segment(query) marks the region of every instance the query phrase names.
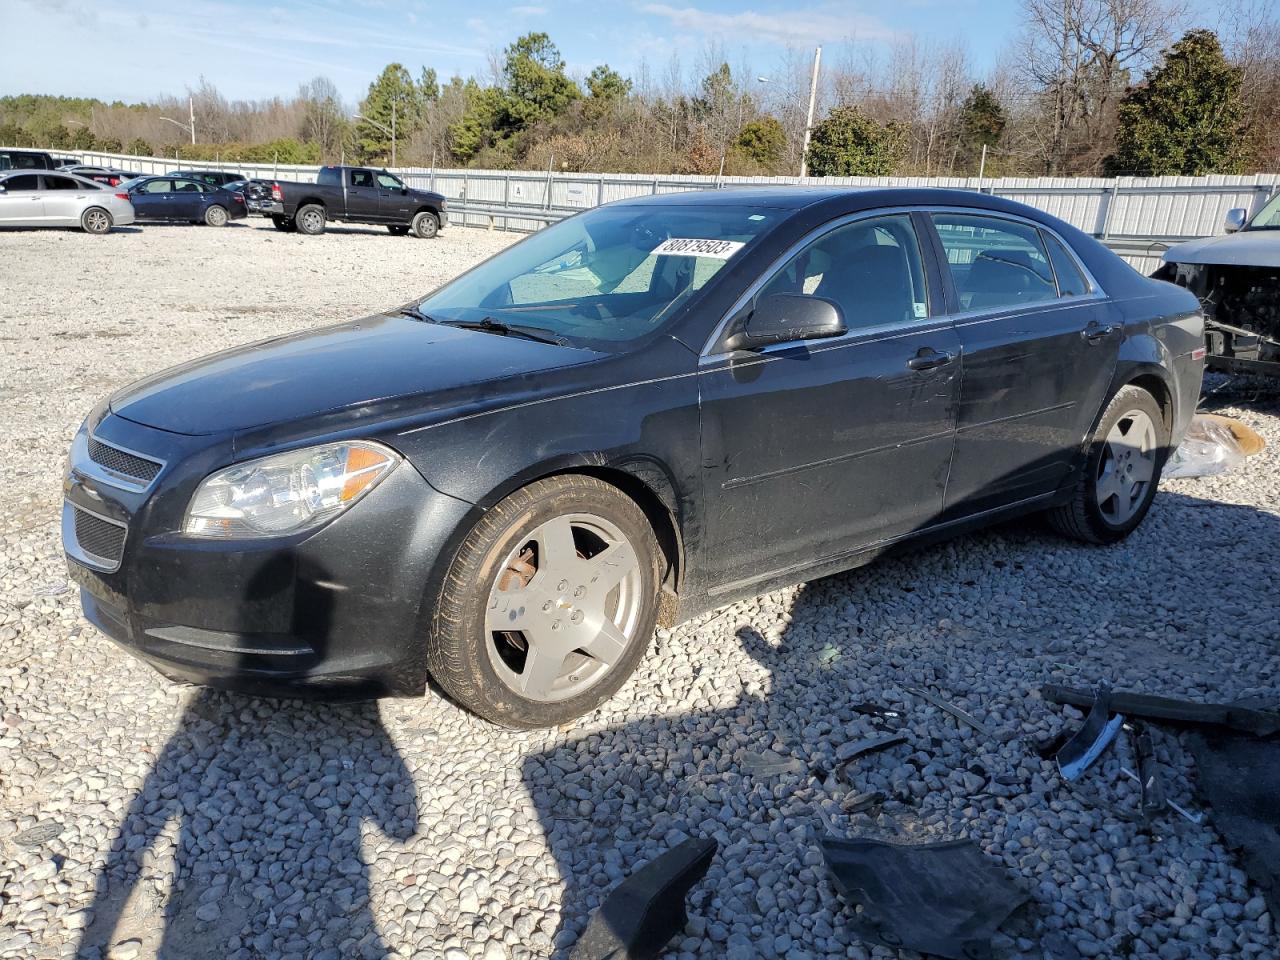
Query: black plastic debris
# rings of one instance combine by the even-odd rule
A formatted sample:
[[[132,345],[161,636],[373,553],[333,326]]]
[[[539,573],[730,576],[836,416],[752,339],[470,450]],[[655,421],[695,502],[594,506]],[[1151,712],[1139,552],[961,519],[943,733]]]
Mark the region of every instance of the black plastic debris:
[[[585,930],[570,953],[570,960],[649,960],[658,956],[666,945],[687,923],[686,897],[689,891],[707,872],[718,846],[714,839],[693,838],[685,841],[660,856],[619,883],[592,915]]]
[[[971,840],[961,839],[914,846],[867,839],[841,839],[829,836],[822,839],[822,850],[835,886],[842,896],[861,910],[844,914],[848,927],[859,939],[893,949],[906,949],[954,960],[979,960],[992,956],[991,940],[1001,923],[1028,898]]]
[[[984,736],[991,737],[991,730],[975,718],[960,708],[936,695],[924,690],[916,688],[907,688],[907,692],[912,695],[917,696],[936,706],[972,728]]]
[[[1125,725],[1132,739],[1138,767],[1138,780],[1141,791],[1140,804],[1143,816],[1149,818],[1158,814],[1166,808],[1167,803],[1156,760],[1151,734],[1144,724],[1135,721]]]
[[[1109,695],[1113,711],[1148,720],[1183,726],[1201,726],[1222,727],[1262,737],[1270,737],[1280,732],[1280,704],[1267,704],[1264,709],[1256,705],[1204,703],[1137,693],[1111,691]],[[1051,702],[1085,708],[1093,705],[1096,695],[1091,691],[1057,685],[1047,685],[1041,688],[1042,697]]]
[[[798,774],[804,772],[805,768],[803,761],[798,758],[785,756],[771,750],[755,751],[744,749],[738,752],[736,759],[740,770],[744,773],[760,777],[766,777],[787,774]]]
[[[1081,728],[1064,743],[1056,753],[1056,759],[1059,771],[1065,780],[1074,781],[1101,755],[1115,738],[1124,722],[1124,716],[1114,712],[1109,691],[1104,689],[1097,692],[1090,700],[1091,708]]]
[[[1197,766],[1197,791],[1202,801],[1212,808],[1213,821],[1228,846],[1238,850],[1244,870],[1260,889],[1273,917],[1280,916],[1280,802],[1280,742],[1223,733],[1206,732],[1190,735],[1189,741]]]

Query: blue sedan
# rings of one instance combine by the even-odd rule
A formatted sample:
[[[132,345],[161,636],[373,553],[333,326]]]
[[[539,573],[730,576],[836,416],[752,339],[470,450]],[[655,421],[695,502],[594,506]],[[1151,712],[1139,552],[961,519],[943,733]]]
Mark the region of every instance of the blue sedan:
[[[246,217],[246,207],[243,194],[226,190],[194,179],[168,176],[148,176],[129,181],[126,185],[138,221],[174,221],[198,223],[202,222],[212,226],[223,226],[233,219],[240,219]]]

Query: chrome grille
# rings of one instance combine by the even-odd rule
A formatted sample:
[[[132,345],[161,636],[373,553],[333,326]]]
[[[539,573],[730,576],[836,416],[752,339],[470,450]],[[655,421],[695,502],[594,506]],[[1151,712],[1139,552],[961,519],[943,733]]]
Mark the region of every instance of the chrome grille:
[[[127,532],[125,527],[99,517],[72,505],[75,536],[78,546],[82,551],[111,565],[118,565],[121,559]]]
[[[88,451],[91,460],[100,466],[115,473],[132,479],[144,485],[153,481],[163,467],[161,463],[137,455],[104,443],[91,436],[88,439]]]

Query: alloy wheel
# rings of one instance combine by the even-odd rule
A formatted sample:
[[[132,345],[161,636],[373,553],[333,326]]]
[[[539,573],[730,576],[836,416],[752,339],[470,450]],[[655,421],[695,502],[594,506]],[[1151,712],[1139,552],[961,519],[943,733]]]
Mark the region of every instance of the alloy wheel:
[[[505,559],[490,592],[485,615],[486,645],[492,666],[503,683],[525,699],[552,703],[580,694],[599,682],[635,641],[643,604],[643,578],[635,549],[615,524],[591,513],[554,516],[523,537]]]
[[[1134,409],[1123,414],[1115,423],[1105,441],[1095,483],[1096,501],[1103,516],[1110,524],[1121,525],[1129,521],[1142,506],[1155,473],[1158,453],[1156,425],[1145,411]]]
[[[111,220],[108,214],[102,210],[95,209],[87,212],[85,216],[85,224],[89,232],[94,233],[106,233],[110,228]]]

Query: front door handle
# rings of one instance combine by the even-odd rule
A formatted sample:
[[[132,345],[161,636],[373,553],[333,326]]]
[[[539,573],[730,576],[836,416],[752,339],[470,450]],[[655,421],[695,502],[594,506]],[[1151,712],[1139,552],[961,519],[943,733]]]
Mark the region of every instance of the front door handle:
[[[1115,325],[1100,326],[1096,321],[1091,321],[1081,332],[1081,337],[1088,342],[1093,343],[1099,342],[1107,338],[1120,329]]]
[[[926,346],[907,362],[908,368],[915,371],[923,371],[933,369],[953,362],[955,358],[954,354],[947,352],[938,352]]]

